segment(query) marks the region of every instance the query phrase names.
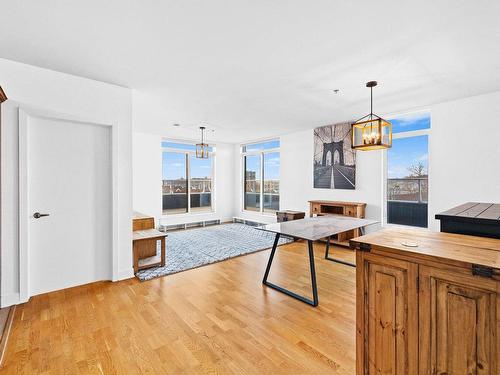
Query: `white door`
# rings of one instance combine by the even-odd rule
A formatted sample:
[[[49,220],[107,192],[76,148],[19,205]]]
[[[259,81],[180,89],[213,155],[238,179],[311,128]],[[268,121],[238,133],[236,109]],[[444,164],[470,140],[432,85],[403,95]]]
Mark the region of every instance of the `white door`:
[[[109,127],[71,121],[41,118],[30,116],[27,122],[27,207],[29,215],[27,233],[28,280],[29,296],[105,279],[111,279],[112,245],[111,146],[111,136]],[[37,213],[50,215],[36,218]]]

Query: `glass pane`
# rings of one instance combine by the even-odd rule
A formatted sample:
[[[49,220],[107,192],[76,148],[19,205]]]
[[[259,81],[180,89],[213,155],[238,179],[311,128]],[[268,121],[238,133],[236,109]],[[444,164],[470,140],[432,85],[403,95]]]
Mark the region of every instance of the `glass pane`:
[[[275,212],[279,210],[279,183],[280,161],[280,153],[278,152],[264,154],[264,181],[263,208],[265,212]]]
[[[212,192],[212,158],[204,159],[196,158],[196,155],[190,155],[190,196],[191,212],[195,212],[208,211],[212,210],[212,202],[211,198]]]
[[[260,155],[252,155],[248,156],[245,156],[244,161],[245,159],[245,190],[244,209],[254,211],[260,211],[261,172]]]
[[[388,170],[387,191],[387,222],[397,224],[409,225],[423,227],[427,227],[428,176],[428,135],[397,139],[393,140],[392,148],[388,150],[387,165]]]
[[[409,131],[425,129],[430,129],[430,112],[417,112],[396,117],[388,120],[392,125],[392,129],[393,133],[405,132]]]
[[[258,143],[248,144],[243,146],[243,152],[247,152],[260,151],[270,149],[279,148],[280,146],[280,141],[278,140],[269,140],[271,141],[267,141]]]
[[[163,185],[162,183],[163,203],[163,214],[185,213],[188,211],[187,198],[187,182],[186,155],[181,153],[169,152],[163,152]]]

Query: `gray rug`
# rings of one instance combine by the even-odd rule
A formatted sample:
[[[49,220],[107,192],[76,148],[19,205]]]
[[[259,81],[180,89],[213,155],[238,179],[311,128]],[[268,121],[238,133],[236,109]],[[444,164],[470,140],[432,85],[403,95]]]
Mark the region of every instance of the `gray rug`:
[[[274,243],[275,234],[258,230],[248,225],[234,223],[203,228],[178,231],[169,233],[166,243],[166,265],[162,267],[155,267],[139,271],[136,275],[141,281],[149,280],[155,278],[202,266],[238,256],[270,248]],[[289,238],[281,237],[279,241],[280,245],[294,241]]]

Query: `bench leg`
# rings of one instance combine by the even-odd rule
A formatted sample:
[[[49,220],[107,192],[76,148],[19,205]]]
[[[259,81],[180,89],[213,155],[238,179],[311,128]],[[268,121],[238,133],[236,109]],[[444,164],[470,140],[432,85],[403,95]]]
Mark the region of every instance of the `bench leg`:
[[[135,275],[138,271],[138,267],[139,257],[138,250],[135,243],[133,245],[133,265],[134,273]]]
[[[166,247],[166,240],[167,239],[163,238],[161,240],[161,266],[165,266]]]

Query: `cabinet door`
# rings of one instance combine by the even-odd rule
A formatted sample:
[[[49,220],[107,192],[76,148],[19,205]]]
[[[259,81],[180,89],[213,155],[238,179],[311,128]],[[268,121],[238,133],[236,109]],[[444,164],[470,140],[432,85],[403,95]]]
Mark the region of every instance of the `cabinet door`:
[[[363,333],[358,336],[358,375],[364,374],[377,375],[381,374],[394,375],[416,375],[418,363],[418,317],[417,312],[418,302],[417,287],[418,265],[409,262],[373,255],[367,253],[364,257],[362,270],[359,270],[358,279],[363,276],[364,301],[361,313],[362,317],[358,316],[358,324],[363,324],[357,329]]]
[[[419,301],[420,337],[420,375],[436,374],[459,375],[475,374],[480,375],[498,375],[500,371],[497,366],[497,362],[500,355],[497,333],[499,325],[497,314],[499,303],[497,296],[499,282],[492,279],[438,269],[430,267],[420,267],[420,297]]]

